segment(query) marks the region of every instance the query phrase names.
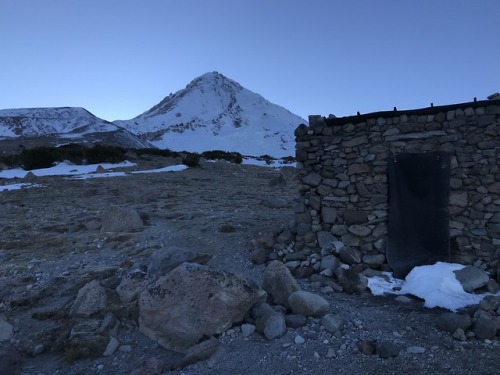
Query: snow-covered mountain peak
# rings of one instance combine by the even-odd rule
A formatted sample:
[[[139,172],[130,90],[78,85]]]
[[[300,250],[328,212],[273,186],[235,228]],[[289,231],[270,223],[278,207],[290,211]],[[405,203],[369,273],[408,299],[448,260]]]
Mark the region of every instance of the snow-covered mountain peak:
[[[228,151],[237,151],[244,154],[256,156],[266,154],[279,157],[294,155],[295,151],[294,136],[293,132],[297,126],[306,121],[281,107],[271,103],[259,95],[245,88],[238,83],[217,72],[208,72],[194,79],[183,89],[166,97],[159,103],[141,115],[131,120],[114,122],[135,133],[143,136],[157,147],[198,152],[217,149]]]

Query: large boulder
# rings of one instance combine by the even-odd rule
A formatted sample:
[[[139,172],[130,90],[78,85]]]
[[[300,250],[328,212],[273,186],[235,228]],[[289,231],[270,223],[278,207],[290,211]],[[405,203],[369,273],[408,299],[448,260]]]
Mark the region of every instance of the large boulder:
[[[166,349],[180,352],[184,352],[192,346],[198,343],[201,338],[219,334],[230,328],[233,323],[241,321],[255,303],[265,300],[267,294],[254,283],[240,278],[232,274],[214,270],[206,266],[190,263],[183,263],[169,273],[158,280],[141,293],[139,297],[140,317],[139,315],[140,332],[157,342]]]
[[[263,287],[272,297],[275,303],[281,305],[288,306],[288,298],[290,294],[301,289],[296,280],[292,275],[286,265],[280,261],[276,260],[271,262],[270,262],[265,271],[263,277]]]

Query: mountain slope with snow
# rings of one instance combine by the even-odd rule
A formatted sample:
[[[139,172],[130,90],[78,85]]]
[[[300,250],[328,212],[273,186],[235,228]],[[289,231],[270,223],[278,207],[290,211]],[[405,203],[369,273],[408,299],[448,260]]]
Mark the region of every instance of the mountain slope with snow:
[[[294,129],[305,120],[282,107],[271,103],[258,94],[254,93],[232,80],[216,72],[203,74],[195,79],[182,90],[170,95],[146,112],[130,120],[113,122],[144,138],[157,147],[180,151],[202,152],[209,150],[237,151],[245,155],[259,156],[266,154],[276,157],[291,156],[295,154],[295,142]]]
[[[56,145],[69,139],[73,142],[114,144],[130,147],[150,147],[151,145],[130,132],[112,123],[99,118],[83,108],[73,107],[56,107],[54,108],[36,108],[8,109],[0,110],[0,141],[7,141],[22,137],[26,146],[39,145],[41,139],[47,145]]]
[[[71,107],[60,107],[58,108],[36,108],[10,109],[0,110],[0,136],[8,137],[25,136],[31,137],[36,136],[56,134],[60,136],[67,135],[87,134],[91,133],[115,131],[119,128],[114,124],[99,118],[95,116],[83,108]]]

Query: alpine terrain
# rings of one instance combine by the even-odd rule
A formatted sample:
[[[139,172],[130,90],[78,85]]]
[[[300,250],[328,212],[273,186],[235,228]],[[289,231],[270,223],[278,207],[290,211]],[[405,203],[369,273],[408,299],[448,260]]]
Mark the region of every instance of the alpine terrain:
[[[130,120],[114,122],[148,141],[159,148],[166,148],[176,151],[184,151],[199,152],[212,150],[236,151],[245,155],[258,156],[266,154],[275,157],[291,156],[295,154],[294,130],[300,124],[307,121],[282,107],[271,103],[259,95],[243,87],[234,81],[217,72],[209,72],[195,79],[182,90],[170,95],[146,112]]]
[[[45,146],[52,146],[70,142],[81,143],[101,143],[131,147],[151,147],[148,143],[141,140],[135,135],[112,123],[99,118],[83,108],[71,107],[61,107],[59,108],[40,108],[8,109],[0,110],[0,142],[4,151],[9,151],[9,144],[13,150],[21,144],[26,147]]]

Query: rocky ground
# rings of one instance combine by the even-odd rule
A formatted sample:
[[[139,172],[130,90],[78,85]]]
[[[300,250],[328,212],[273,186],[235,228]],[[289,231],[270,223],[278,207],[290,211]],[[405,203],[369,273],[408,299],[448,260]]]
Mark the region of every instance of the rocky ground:
[[[449,333],[436,325],[445,310],[424,308],[422,301],[415,298],[375,297],[369,294],[351,295],[336,291],[317,281],[298,279],[298,287],[328,301],[327,310],[317,314],[292,314],[284,307],[269,305],[274,310],[288,315],[286,330],[270,340],[268,333],[252,332],[259,323],[258,312],[253,308],[240,323],[204,342],[213,347],[197,351],[202,360],[184,367],[183,354],[168,350],[139,332],[139,311],[136,298],[125,304],[116,293],[117,285],[133,270],[146,270],[153,254],[163,249],[178,248],[209,256],[194,259],[215,270],[231,272],[262,286],[266,265],[251,264],[252,241],[288,226],[293,219],[293,206],[298,193],[293,170],[237,165],[217,161],[179,172],[128,175],[123,177],[77,180],[64,177],[43,177],[35,180],[42,187],[0,192],[0,366],[2,374],[227,374],[320,374],[325,373],[366,374],[386,373],[465,374],[497,374],[500,367],[500,343],[498,335],[492,339],[480,339],[465,327],[462,336]],[[80,290],[95,279],[107,297],[106,305],[86,316],[75,313],[75,301]],[[133,209],[140,215],[141,223],[135,230],[113,232],[101,230],[110,207]],[[75,338],[79,329],[83,332],[92,331],[105,342],[94,341],[91,348],[80,348]],[[141,161],[139,168],[148,169],[164,166],[164,160]],[[86,330],[83,326],[93,324],[97,326]]]

